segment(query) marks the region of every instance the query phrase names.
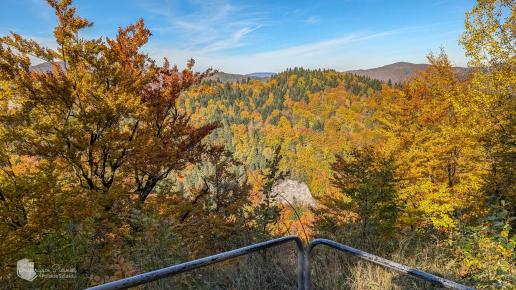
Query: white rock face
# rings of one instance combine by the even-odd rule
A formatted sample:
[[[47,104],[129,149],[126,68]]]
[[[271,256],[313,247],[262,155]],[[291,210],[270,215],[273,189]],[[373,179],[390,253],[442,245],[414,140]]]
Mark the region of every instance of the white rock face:
[[[272,190],[273,194],[279,194],[276,198],[277,202],[283,203],[287,203],[286,201],[294,205],[298,205],[316,207],[316,202],[311,193],[307,185],[304,183],[293,180],[289,180],[287,179],[274,186]]]

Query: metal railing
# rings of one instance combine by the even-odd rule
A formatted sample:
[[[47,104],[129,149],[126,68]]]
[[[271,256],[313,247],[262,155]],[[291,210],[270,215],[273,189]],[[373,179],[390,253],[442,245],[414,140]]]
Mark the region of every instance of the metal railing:
[[[331,240],[323,239],[316,239],[311,241],[305,249],[301,240],[296,236],[288,236],[255,244],[180,264],[175,265],[115,281],[89,288],[86,290],[99,290],[126,289],[178,274],[210,265],[269,248],[275,247],[290,242],[295,242],[297,251],[297,266],[296,270],[297,276],[297,290],[310,290],[311,286],[311,261],[310,254],[317,245],[324,245],[337,250],[348,253],[378,265],[428,281],[438,286],[452,289],[467,290],[471,290],[472,288],[417,269],[406,266],[336,242]]]
[[[177,274],[196,269],[227,260],[265,249],[275,247],[290,242],[295,242],[297,250],[297,289],[302,290],[304,278],[304,250],[302,241],[296,236],[288,236],[255,244],[195,260],[156,270],[115,281],[89,288],[86,290],[104,290],[125,289],[143,284],[160,279],[172,276]]]
[[[432,283],[437,286],[453,289],[470,290],[474,288],[472,288],[435,275],[388,260],[360,250],[331,240],[323,239],[314,239],[308,245],[305,254],[305,277],[304,284],[305,290],[309,290],[311,286],[311,262],[310,255],[314,248],[319,245],[323,245],[344,252],[348,253],[378,265],[419,278]]]

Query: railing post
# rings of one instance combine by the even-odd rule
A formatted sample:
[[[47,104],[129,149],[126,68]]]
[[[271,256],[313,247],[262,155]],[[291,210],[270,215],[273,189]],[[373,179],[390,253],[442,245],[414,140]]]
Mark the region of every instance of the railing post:
[[[304,246],[301,240],[297,239],[299,240],[295,240],[296,245],[297,249],[297,264],[296,268],[297,284],[297,289],[300,290],[304,290],[305,274],[305,263],[306,255]]]
[[[304,253],[304,262],[303,260],[304,266],[304,277],[303,286],[304,290],[310,290],[311,288],[311,265],[310,260],[311,243],[308,243],[306,247]]]

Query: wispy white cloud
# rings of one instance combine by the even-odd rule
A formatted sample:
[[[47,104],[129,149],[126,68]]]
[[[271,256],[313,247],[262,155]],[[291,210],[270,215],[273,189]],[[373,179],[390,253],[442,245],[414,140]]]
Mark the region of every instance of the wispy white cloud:
[[[349,44],[357,42],[366,41],[391,35],[400,32],[395,30],[369,34],[350,34],[339,37],[301,44],[264,52],[240,54],[238,55],[228,55],[215,50],[191,50],[171,49],[155,47],[150,50],[150,54],[158,59],[167,56],[176,62],[182,62],[189,58],[194,58],[199,65],[197,69],[205,69],[210,67],[236,73],[248,73],[252,71],[280,71],[292,66],[317,67],[332,67],[331,59],[327,55],[333,55],[338,56],[341,51]]]
[[[291,44],[295,40],[280,44],[262,45],[265,35],[256,33],[260,29],[280,25],[281,19],[269,17],[275,13],[270,14],[262,8],[254,9],[244,4],[234,4],[226,0],[205,0],[201,2],[190,0],[191,6],[188,13],[180,13],[182,4],[171,0],[164,5],[155,14],[166,19],[167,24],[150,30],[166,33],[173,32],[182,36],[179,43],[173,43],[172,48],[166,43],[155,43],[148,46],[149,53],[158,60],[164,57],[169,57],[171,61],[181,64],[188,58],[194,58],[197,62],[197,69],[204,69],[209,67],[235,73],[248,73],[254,71],[280,71],[292,66],[342,68],[342,63],[353,63],[357,61],[349,56],[355,52],[348,48],[353,46],[353,43],[364,42],[396,34],[408,33],[427,28],[415,26],[386,31],[367,33],[361,32],[345,33],[340,36],[311,42]],[[318,16],[307,11],[292,12],[297,20],[309,25],[315,24],[320,21]],[[260,51],[251,48],[254,44]]]
[[[319,17],[312,15],[305,19],[305,24],[309,24],[309,25],[318,23],[319,21]]]
[[[159,21],[164,23],[157,27],[151,27],[152,31],[163,34],[174,33],[174,36],[179,36],[181,48],[187,50],[219,51],[243,46],[245,38],[251,33],[268,24],[267,12],[262,10],[258,12],[249,6],[239,5],[232,4],[226,0],[208,0],[202,1],[192,0],[187,3],[194,8],[189,11],[183,11],[180,1],[166,1],[164,4],[161,0],[155,1],[143,1],[141,4],[144,9],[156,16],[164,18]]]
[[[243,45],[242,40],[246,35],[262,27],[263,26],[259,25],[255,27],[245,27],[238,30],[233,33],[226,39],[218,40],[207,46],[200,51],[204,52],[217,51],[226,49],[239,47]]]

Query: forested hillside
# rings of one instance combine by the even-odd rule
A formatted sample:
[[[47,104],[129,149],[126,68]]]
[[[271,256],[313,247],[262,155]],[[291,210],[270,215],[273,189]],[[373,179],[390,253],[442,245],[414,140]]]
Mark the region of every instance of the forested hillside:
[[[95,285],[280,236],[296,234],[306,241],[319,236],[332,239],[474,287],[513,289],[515,282],[516,239],[514,235],[516,194],[514,186],[516,87],[514,31],[516,26],[514,0],[480,0],[466,16],[466,26],[461,41],[470,60],[471,74],[458,75],[444,51],[428,55],[429,67],[403,84],[392,84],[362,76],[325,69],[291,68],[265,79],[245,78],[232,82],[214,80],[212,71],[195,72],[193,59],[181,70],[166,59],[160,65],[142,50],[152,33],[142,20],[120,29],[114,38],[86,39],[82,32],[93,23],[77,15],[70,1],[48,0],[58,19],[54,34],[58,47],[54,50],[15,33],[0,37],[0,238],[0,285],[8,289],[34,288],[73,289]],[[194,272],[148,285],[157,289],[293,289],[295,282],[293,264],[296,258],[290,249],[279,249],[224,263],[220,268]],[[314,261],[314,288],[319,289],[427,289],[431,286],[343,256],[321,252]],[[285,202],[275,187],[286,180],[291,184],[306,183],[315,200],[307,203]],[[29,283],[16,275],[16,260],[31,259],[38,269],[51,269]],[[72,279],[53,279],[44,277],[62,269],[73,269]],[[49,69],[31,69],[31,61],[34,57],[48,63]]]
[[[371,125],[370,110],[365,104],[373,100],[374,96],[379,94],[383,87],[380,81],[329,70],[307,70],[300,68],[295,68],[276,75],[266,82],[252,80],[233,83],[206,82],[184,97],[179,103],[192,115],[192,120],[201,124],[205,122],[219,122],[223,127],[210,135],[209,140],[222,143],[252,170],[262,169],[267,159],[271,157],[275,147],[280,146],[284,159],[281,168],[290,170],[293,178],[307,183],[315,195],[325,194],[330,188],[329,179],[331,174],[330,164],[334,159],[334,154],[350,148],[352,142],[356,140],[366,127]]]

